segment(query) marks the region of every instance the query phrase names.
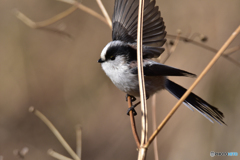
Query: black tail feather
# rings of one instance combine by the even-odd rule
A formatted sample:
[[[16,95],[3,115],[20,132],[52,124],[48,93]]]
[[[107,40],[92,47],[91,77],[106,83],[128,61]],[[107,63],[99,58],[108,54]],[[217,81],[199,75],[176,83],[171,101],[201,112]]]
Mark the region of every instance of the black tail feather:
[[[212,119],[221,124],[225,124],[225,122],[223,120],[224,116],[222,112],[220,111],[215,107],[209,104],[205,101],[193,93],[189,93],[191,94],[185,99],[184,103],[189,107],[193,107],[209,120],[213,123]],[[179,85],[169,80],[167,80],[166,84],[166,88],[168,91],[179,99],[183,96],[182,95],[186,92],[186,89]]]

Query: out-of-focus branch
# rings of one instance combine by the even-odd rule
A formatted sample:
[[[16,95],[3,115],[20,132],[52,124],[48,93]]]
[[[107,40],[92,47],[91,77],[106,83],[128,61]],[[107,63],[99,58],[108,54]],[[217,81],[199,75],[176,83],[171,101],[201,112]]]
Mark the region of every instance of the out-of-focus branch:
[[[106,10],[104,6],[105,5],[103,5],[101,0],[96,0],[105,18],[107,22],[109,27],[112,29],[112,22],[109,16],[109,15]]]
[[[181,30],[178,29],[177,31],[177,35],[174,41],[174,43],[170,50],[170,54],[172,54],[175,50],[180,40]]]
[[[72,149],[62,136],[59,132],[54,126],[41,112],[37,110],[33,107],[31,107],[28,109],[30,110],[28,111],[33,113],[43,121],[53,133],[62,145],[66,150],[72,157],[75,160],[80,160],[80,159],[77,155]]]
[[[179,40],[186,42],[188,42],[200,47],[201,47],[214,53],[216,53],[218,50],[202,43],[200,43],[191,39],[185,37],[179,36]],[[231,48],[227,50],[226,50],[225,54],[222,54],[221,56],[226,59],[230,61],[239,67],[240,67],[240,62],[237,61],[230,57],[229,58],[229,54],[234,52],[238,50],[240,50],[240,46],[236,46],[236,47]],[[167,34],[167,37],[171,38],[175,38],[178,36]]]
[[[239,34],[240,30],[240,26],[238,26],[238,27],[232,34],[224,44],[213,58],[206,67],[203,71],[191,86],[184,94],[179,100],[177,103],[170,112],[165,118],[162,122],[158,127],[156,131],[152,134],[148,141],[145,145],[146,149],[149,146],[160,131],[165,125],[178,108],[191,92],[200,81],[203,77],[209,70],[218,59],[221,55],[226,49],[237,35]]]
[[[165,42],[166,47],[167,57],[165,57],[165,59],[160,63],[164,64],[170,56],[175,50],[179,43],[179,38],[181,34],[181,30],[177,30],[177,35],[174,41],[173,47],[172,45],[170,49],[167,42],[166,44]],[[157,128],[156,119],[156,95],[155,93],[152,97],[152,120],[153,130],[154,132]],[[154,155],[155,159],[155,160],[159,160],[158,151],[157,141],[157,137],[156,136],[153,142]],[[161,60],[161,56],[156,60],[160,61]]]
[[[68,9],[49,19],[39,22],[35,22],[29,18],[21,12],[17,10],[14,10],[16,17],[24,23],[31,28],[36,29],[40,29],[57,33],[65,35],[68,37],[72,37],[69,34],[63,31],[57,29],[49,28],[44,28],[64,18],[72,13],[78,8],[87,13],[93,16],[107,24],[111,29],[111,24],[109,24],[105,18],[96,12],[80,3],[74,0],[58,0],[60,1],[74,5]],[[99,3],[99,6],[106,17],[107,17],[106,9],[105,12],[103,4],[101,7],[101,2],[97,2]]]
[[[181,32],[181,30],[177,30],[177,36],[175,38],[173,46],[170,48],[169,47],[168,43],[165,43],[166,47],[165,46],[167,54],[167,55],[165,59],[161,61],[163,62],[160,63],[164,64],[170,56],[175,50],[179,43]]]
[[[108,23],[105,18],[93,10],[74,0],[57,0],[63,2],[73,5],[74,5],[83,11],[84,11],[95,17],[108,25]]]
[[[238,46],[235,46],[226,50],[223,55],[226,56],[227,55],[228,56],[237,51],[240,50],[240,45],[236,45]]]
[[[131,125],[132,131],[136,144],[139,149],[140,146],[140,142],[136,127],[135,120],[132,110],[131,109],[129,113]],[[130,96],[127,97],[128,101],[128,107],[130,108],[132,105],[132,101]]]
[[[72,159],[67,157],[54,151],[53,149],[49,149],[47,152],[50,156],[59,160],[74,160]]]
[[[23,22],[28,26],[31,28],[39,28],[48,26],[60,20],[74,12],[77,8],[76,6],[73,6],[63,12],[60,13],[49,19],[39,22],[35,22],[33,21],[21,12],[17,10],[14,11],[15,14],[17,18],[21,20]]]
[[[79,158],[81,159],[82,151],[82,129],[80,125],[77,125],[76,128],[76,152]]]

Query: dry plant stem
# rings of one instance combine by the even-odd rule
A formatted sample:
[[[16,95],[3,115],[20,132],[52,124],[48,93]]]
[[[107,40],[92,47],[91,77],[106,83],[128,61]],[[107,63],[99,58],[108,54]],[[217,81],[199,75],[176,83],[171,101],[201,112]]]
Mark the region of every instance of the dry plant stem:
[[[210,51],[216,53],[218,50],[209,46],[203,44],[195,41],[191,39],[185,37],[179,36],[179,39],[183,41],[191,43],[197,46],[201,47]],[[227,55],[223,54],[224,55],[220,55],[222,56],[233,63],[239,67],[240,67],[240,63]],[[167,34],[167,37],[175,38],[178,36]],[[235,47],[234,52],[240,49],[240,48],[238,49],[237,50]],[[230,52],[228,50],[227,49],[226,53]],[[232,53],[231,49],[232,48],[229,49]]]
[[[138,149],[140,150],[137,152],[139,152],[138,156],[138,160],[146,160],[147,148],[142,147]]]
[[[217,50],[209,46],[203,44],[195,41],[191,39],[185,37],[179,36],[179,40],[191,43],[206,49],[215,53],[217,52]],[[167,34],[167,37],[171,38],[175,38],[178,36],[174,35]]]
[[[30,106],[29,111],[33,113],[43,121],[49,128],[60,142],[66,150],[72,157],[75,160],[80,160],[80,159],[68,144],[64,139],[57,129],[54,126],[41,112],[37,110],[33,107],[31,107]]]
[[[240,50],[240,45],[236,46],[235,46],[226,50],[224,53],[224,55],[228,55],[228,56],[237,51],[238,50]]]
[[[174,45],[173,45],[170,50],[167,42],[166,45],[167,56],[163,61],[162,63],[164,64],[170,56],[175,50],[177,46],[179,43],[179,38],[181,34],[181,32],[178,32],[178,34],[175,39],[174,41]],[[156,119],[156,94],[154,94],[152,98],[152,118],[153,130],[154,132],[157,128]],[[159,160],[158,149],[157,142],[157,138],[156,136],[153,142],[154,155],[155,159],[155,160]],[[160,58],[158,58],[160,62],[160,60],[161,56]]]
[[[58,159],[59,160],[74,160],[58,153],[51,149],[50,148],[47,152],[48,154],[54,158]]]
[[[156,95],[155,93],[152,97],[152,122],[153,126],[151,127],[153,127],[153,131],[155,131],[157,129],[156,118]],[[157,141],[157,137],[156,137],[153,142],[154,155],[155,159],[155,160],[159,160],[158,150]]]
[[[131,125],[132,131],[136,144],[138,148],[140,147],[140,143],[139,136],[138,137],[135,121],[135,119],[132,111],[129,112],[129,113]],[[130,108],[132,105],[131,97],[130,96],[126,97],[128,98],[128,107]]]
[[[198,46],[210,51],[216,53],[218,50],[209,46],[206,45],[202,43],[200,43],[191,39],[185,37],[179,36],[179,40],[180,40],[191,43]],[[240,45],[233,47],[228,49],[224,52],[222,56],[231,54],[237,51],[238,50],[240,50]],[[173,38],[177,38],[178,35],[173,35],[167,34],[167,37]]]
[[[112,28],[112,22],[104,6],[105,5],[103,5],[101,0],[96,0],[105,18],[107,22],[109,27]]]
[[[165,118],[162,122],[158,127],[156,131],[152,134],[145,146],[147,148],[163,127],[175,112],[179,107],[182,103],[184,101],[194,88],[208,71],[218,59],[225,50],[230,44],[237,35],[239,34],[240,30],[240,26],[238,26],[238,27],[232,34],[229,38],[224,44],[213,58],[206,67],[203,71],[191,86],[179,100],[177,103],[170,112]]]
[[[48,26],[60,20],[74,12],[77,8],[76,6],[73,6],[71,7],[63,12],[62,12],[51,18],[40,22],[35,22],[30,19],[25,15],[19,11],[17,10],[15,10],[15,13],[16,17],[26,24],[28,26],[31,28],[39,28]]]
[[[223,55],[224,59],[225,58],[239,67],[240,67],[240,63],[234,59],[230,57],[227,55]]]
[[[171,55],[175,50],[180,40],[180,37],[181,33],[179,32],[176,37],[174,43],[175,44],[171,47],[170,52]]]
[[[137,42],[137,53],[138,71],[139,88],[140,94],[141,107],[142,117],[142,126],[141,141],[141,145],[144,145],[147,139],[147,111],[146,98],[145,83],[143,71],[143,64],[142,47],[142,43],[143,25],[143,18],[144,2],[143,0],[139,0],[139,8],[138,17]]]
[[[174,41],[174,45],[169,49],[169,47],[168,43],[165,43],[166,47],[165,47],[167,52],[167,56],[162,62],[162,64],[164,64],[170,56],[175,50],[177,46],[179,43],[181,32],[179,32]]]
[[[145,84],[143,70],[143,63],[142,48],[142,44],[143,26],[143,20],[144,4],[144,0],[139,0],[138,22],[137,37],[137,53],[138,71],[139,90],[140,92],[141,109],[142,115],[141,119],[142,123],[141,140],[141,142],[138,155],[138,160],[145,160],[146,158],[146,154],[147,148],[144,148],[144,146],[147,140],[148,125],[147,118],[147,110],[146,97]]]
[[[81,159],[82,151],[82,129],[80,125],[77,125],[76,128],[76,152],[79,158]]]
[[[80,3],[76,2],[78,1],[72,0],[57,0],[59,1],[74,5],[76,6],[83,11],[86,12],[102,21],[108,25],[108,23],[105,18],[93,10],[85,6]]]

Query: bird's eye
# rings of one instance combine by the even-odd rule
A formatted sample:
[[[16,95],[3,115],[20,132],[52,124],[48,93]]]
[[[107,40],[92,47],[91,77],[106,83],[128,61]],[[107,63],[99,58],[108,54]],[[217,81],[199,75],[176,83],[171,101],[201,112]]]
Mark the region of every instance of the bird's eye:
[[[112,60],[115,60],[115,56],[111,55],[113,56],[110,56],[111,61]]]

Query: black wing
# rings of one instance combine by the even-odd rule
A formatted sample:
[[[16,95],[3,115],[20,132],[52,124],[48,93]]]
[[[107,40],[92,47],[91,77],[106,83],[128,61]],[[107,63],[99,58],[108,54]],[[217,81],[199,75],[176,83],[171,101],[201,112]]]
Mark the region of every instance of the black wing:
[[[182,70],[172,67],[165,65],[152,61],[150,62],[152,63],[145,63],[143,67],[145,77],[146,76],[181,76],[196,77],[196,75],[183,70]],[[138,74],[138,70],[137,67],[133,67],[135,68],[132,68],[132,73],[134,74]]]
[[[145,57],[151,58],[155,58],[159,56],[164,50],[162,47],[166,40],[165,37],[166,35],[164,23],[160,13],[159,8],[158,6],[155,6],[156,1],[154,0],[150,2],[150,0],[145,0],[145,5],[143,23],[143,46],[144,44],[146,48],[145,50],[143,54],[148,55]],[[113,25],[112,38],[114,40],[120,40],[128,43],[132,43],[132,47],[136,48],[137,34],[137,25],[139,0],[115,0],[114,15],[113,13],[112,24]],[[148,46],[149,47],[152,46],[152,48],[147,48]],[[149,49],[151,50],[146,50]]]

